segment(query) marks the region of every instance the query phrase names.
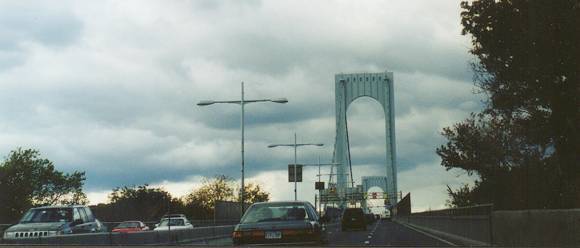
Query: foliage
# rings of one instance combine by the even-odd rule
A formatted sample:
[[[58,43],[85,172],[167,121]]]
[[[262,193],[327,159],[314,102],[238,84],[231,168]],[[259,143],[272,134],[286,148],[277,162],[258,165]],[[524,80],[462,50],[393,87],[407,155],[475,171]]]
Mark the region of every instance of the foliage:
[[[252,204],[258,202],[265,202],[269,200],[270,198],[270,193],[265,191],[264,190],[259,184],[249,183],[244,186],[245,189],[244,194],[245,197],[243,202]],[[240,194],[238,192],[238,198],[236,201],[240,202],[239,201]]]
[[[493,202],[496,208],[516,209],[521,208],[568,208],[580,206],[579,132],[580,106],[579,68],[580,62],[580,2],[569,0],[550,1],[508,0],[481,0],[461,3],[463,34],[472,35],[472,52],[478,60],[472,64],[476,73],[475,84],[489,98],[484,111],[442,131],[448,143],[436,149],[446,169],[459,168],[478,175],[479,179],[473,189],[463,188],[455,192],[450,189],[451,202],[464,203],[470,199],[475,203]]]
[[[452,190],[450,186],[447,186],[447,191],[450,197],[451,198],[446,201],[447,206],[456,208],[458,207],[462,207],[475,205],[472,201],[471,196],[472,191],[469,186],[470,185],[464,184],[458,190],[454,191]]]
[[[172,197],[170,193],[161,188],[154,188],[146,184],[137,186],[127,186],[114,188],[109,195],[109,203],[92,206],[92,209],[101,220],[115,222],[130,220],[153,221],[158,221],[164,214],[171,213],[184,213],[184,204],[178,199]]]
[[[20,218],[25,211],[32,207],[37,206],[61,204],[86,204],[87,200],[85,195],[82,190],[85,178],[85,173],[76,171],[71,174],[61,172],[56,170],[52,162],[47,159],[41,158],[39,151],[31,149],[24,150],[20,148],[10,152],[6,160],[0,164],[0,207],[0,222],[5,223],[12,222]]]
[[[233,179],[224,175],[217,175],[210,179],[205,178],[203,181],[202,186],[191,193],[184,197],[184,201],[188,209],[197,208],[197,212],[201,211],[208,216],[213,216],[215,205],[217,201],[232,201],[239,202],[240,192],[235,194],[236,185]],[[249,183],[245,185],[245,197],[244,202],[249,203],[268,201],[270,197],[269,193],[264,191],[262,187],[259,184]]]
[[[211,179],[204,178],[202,186],[186,196],[185,201],[187,205],[196,204],[202,207],[207,212],[213,214],[213,210],[215,206],[216,201],[230,201],[234,199],[234,188],[235,188],[233,179],[224,175],[218,175]]]

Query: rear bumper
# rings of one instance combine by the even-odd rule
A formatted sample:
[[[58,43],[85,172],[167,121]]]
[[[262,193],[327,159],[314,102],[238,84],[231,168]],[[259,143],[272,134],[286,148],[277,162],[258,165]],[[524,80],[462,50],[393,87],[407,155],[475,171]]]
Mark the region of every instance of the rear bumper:
[[[266,245],[275,244],[279,245],[286,244],[300,245],[315,244],[320,244],[324,242],[322,235],[318,234],[314,234],[310,235],[300,235],[288,237],[283,237],[280,239],[267,239],[260,237],[237,238],[233,238],[234,245],[254,244],[255,245]]]
[[[366,228],[366,223],[362,222],[343,222],[342,224],[341,222],[342,229],[361,229]]]

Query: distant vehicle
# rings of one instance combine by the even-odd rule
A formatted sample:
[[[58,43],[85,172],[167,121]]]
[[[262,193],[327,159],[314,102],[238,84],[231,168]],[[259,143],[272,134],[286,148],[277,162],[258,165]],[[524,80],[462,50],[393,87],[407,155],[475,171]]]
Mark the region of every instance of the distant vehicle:
[[[187,218],[183,217],[170,217],[166,218],[161,218],[160,223],[156,224],[156,228],[154,230],[158,231],[169,230],[176,230],[193,229],[194,225],[191,224]]]
[[[381,218],[382,219],[390,220],[391,218],[391,212],[388,210],[386,210],[382,213]]]
[[[348,230],[351,229],[357,229],[366,230],[366,218],[362,208],[347,208],[344,212],[341,219],[341,227],[342,231]]]
[[[167,214],[162,217],[163,218],[186,218],[186,215],[184,214]]]
[[[375,216],[375,215],[371,213],[367,213],[366,215],[365,213],[365,219],[367,224],[370,224],[375,222],[376,221]]]
[[[106,231],[105,226],[98,220],[94,216],[92,212],[88,207],[80,205],[73,205],[69,206],[49,206],[32,208],[26,212],[18,224],[12,226],[5,230],[4,235],[4,240],[12,240],[45,237],[70,234],[102,232]]]
[[[324,212],[324,217],[330,222],[332,222],[339,219],[341,215],[341,213],[340,209],[333,207],[326,207],[325,211]]]
[[[235,245],[248,244],[322,244],[326,242],[326,231],[322,224],[322,220],[318,215],[314,207],[309,202],[301,201],[290,201],[286,202],[270,202],[256,203],[249,207],[243,216],[240,222],[235,228],[233,234],[233,241]]]
[[[143,222],[139,221],[126,221],[121,223],[111,230],[113,231],[111,232],[128,233],[144,231],[148,231],[150,229]]]

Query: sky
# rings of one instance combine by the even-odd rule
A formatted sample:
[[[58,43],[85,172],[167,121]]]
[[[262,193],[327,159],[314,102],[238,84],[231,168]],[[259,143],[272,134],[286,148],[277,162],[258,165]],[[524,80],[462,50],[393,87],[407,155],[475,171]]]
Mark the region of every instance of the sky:
[[[114,187],[147,184],[166,189],[175,196],[182,196],[200,185],[203,178],[221,174],[240,180],[240,105],[220,104],[203,107],[195,106],[201,100],[240,100],[240,82],[245,81],[246,99],[287,98],[288,104],[258,103],[246,105],[246,182],[261,183],[276,201],[293,199],[293,185],[287,182],[286,166],[294,160],[292,148],[267,149],[268,144],[293,142],[293,133],[304,143],[324,143],[324,147],[304,147],[297,150],[300,163],[331,162],[335,135],[334,90],[334,75],[340,73],[389,71],[394,73],[395,119],[399,189],[405,194],[411,191],[413,211],[444,208],[447,184],[453,187],[474,181],[462,171],[445,171],[434,149],[446,142],[440,133],[443,128],[463,119],[482,108],[482,96],[474,94],[473,75],[469,63],[475,59],[469,53],[470,39],[461,35],[459,2],[453,0],[443,1],[422,0],[408,1],[270,1],[250,0],[230,1],[210,0],[188,1],[0,1],[0,155],[4,158],[17,147],[37,149],[63,172],[86,171],[85,189],[91,204],[106,202],[108,194]],[[379,104],[368,98],[360,98],[350,105],[347,113],[355,183],[361,176],[385,173],[385,118]],[[317,168],[309,167],[304,172],[304,181],[298,188],[299,199],[314,201]]]

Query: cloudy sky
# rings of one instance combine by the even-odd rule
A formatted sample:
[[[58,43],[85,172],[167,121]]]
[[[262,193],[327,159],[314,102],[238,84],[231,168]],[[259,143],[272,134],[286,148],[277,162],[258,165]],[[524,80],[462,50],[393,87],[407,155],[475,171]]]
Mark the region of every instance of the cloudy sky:
[[[240,106],[227,104],[199,107],[194,104],[203,99],[234,100],[240,98],[240,82],[245,81],[247,98],[289,98],[288,105],[268,103],[246,105],[246,180],[263,184],[275,200],[293,199],[292,184],[287,183],[285,167],[294,158],[291,149],[267,149],[267,144],[292,142],[295,131],[300,142],[322,142],[325,146],[299,149],[299,162],[314,164],[319,156],[324,163],[331,160],[335,132],[334,93],[334,73],[393,71],[395,78],[396,129],[400,191],[411,192],[414,210],[442,208],[446,200],[445,185],[455,186],[471,180],[460,171],[445,171],[434,149],[444,141],[439,134],[442,128],[462,119],[481,108],[481,96],[473,95],[468,38],[460,35],[459,5],[457,1],[261,1],[257,0],[235,1],[0,1],[0,154],[4,157],[17,147],[38,149],[62,171],[87,171],[86,189],[91,203],[104,202],[113,187],[145,183],[163,187],[178,197],[198,186],[203,177],[224,174],[240,180]],[[361,97],[348,110],[354,176],[360,183],[360,177],[385,172],[384,117],[379,104]],[[315,172],[314,168],[305,171],[305,182],[299,185],[299,198],[313,201]]]

